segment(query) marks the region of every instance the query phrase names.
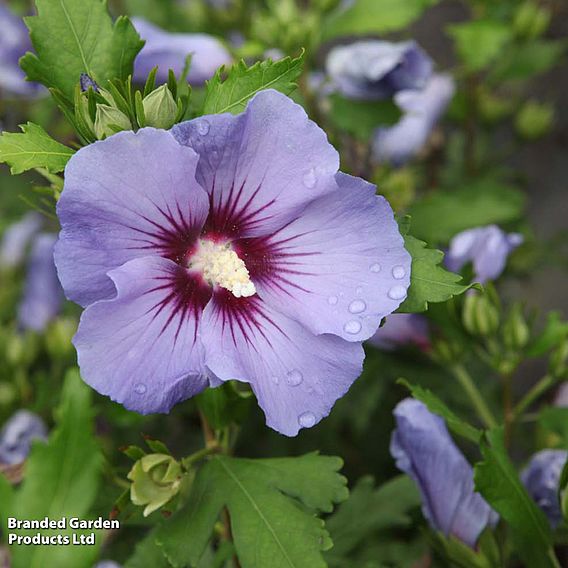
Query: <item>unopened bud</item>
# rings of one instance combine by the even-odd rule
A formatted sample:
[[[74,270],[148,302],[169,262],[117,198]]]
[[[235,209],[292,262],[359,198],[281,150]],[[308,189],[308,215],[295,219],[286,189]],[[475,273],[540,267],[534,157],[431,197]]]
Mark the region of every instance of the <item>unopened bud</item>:
[[[132,481],[130,492],[132,502],[136,505],[145,506],[143,515],[147,516],[168,502],[179,492],[182,476],[181,465],[173,457],[166,454],[148,454],[137,461],[127,476]]]
[[[143,100],[143,106],[146,126],[152,126],[156,128],[169,129],[174,125],[178,112],[177,104],[168,86],[164,84],[147,95]]]
[[[515,124],[518,134],[524,138],[530,140],[541,137],[549,132],[553,122],[554,116],[554,110],[552,106],[548,104],[529,101],[523,105],[516,117]]]
[[[486,294],[479,294],[474,292],[467,295],[465,299],[462,317],[463,324],[466,330],[473,335],[484,336],[489,336],[493,334],[497,331],[499,324],[499,313],[497,307],[494,305]]]
[[[549,25],[551,17],[550,11],[529,0],[518,7],[513,20],[513,30],[516,36],[525,39],[534,39],[539,37],[545,32]]]
[[[566,373],[568,369],[567,365],[568,357],[568,338],[565,338],[555,350],[551,353],[549,361],[549,371],[552,376],[557,377],[562,377]]]
[[[530,338],[530,331],[523,313],[523,310],[521,305],[517,303],[511,309],[503,325],[503,339],[506,346],[513,351],[521,351],[526,345]]]
[[[80,76],[80,83],[81,91],[84,92],[91,88],[96,92],[100,91],[97,84],[87,73],[82,73]]]
[[[132,126],[128,117],[118,109],[104,104],[97,104],[97,108],[94,128],[97,139],[103,139],[112,135],[120,130],[131,130]]]

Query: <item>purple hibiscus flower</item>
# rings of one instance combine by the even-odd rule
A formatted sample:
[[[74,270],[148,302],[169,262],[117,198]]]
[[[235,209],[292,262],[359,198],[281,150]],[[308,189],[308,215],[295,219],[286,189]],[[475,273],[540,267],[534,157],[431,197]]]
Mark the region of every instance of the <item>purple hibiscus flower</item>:
[[[422,512],[433,528],[447,536],[454,536],[469,546],[474,548],[480,534],[488,524],[494,525],[498,518],[481,495],[474,491],[473,470],[453,441],[442,418],[430,412],[423,403],[411,398],[407,398],[399,403],[394,410],[396,428],[392,435],[390,450],[398,468],[410,476],[417,484],[422,496]]]
[[[270,89],[255,95],[242,115],[209,115],[178,125],[170,132],[151,129],[120,133],[78,151],[66,168],[65,186],[57,208],[62,227],[54,258],[67,297],[86,307],[74,342],[84,380],[100,392],[140,413],[167,412],[175,404],[211,385],[234,379],[250,383],[271,427],[287,435],[295,435],[300,427],[310,427],[327,415],[336,399],[344,394],[360,372],[364,354],[360,343],[373,334],[382,318],[396,309],[406,296],[411,264],[388,202],[376,196],[374,185],[338,172],[339,157],[321,129],[309,120],[304,110],[282,94]]]
[[[548,449],[537,452],[532,458],[521,474],[521,478],[528,492],[534,500],[546,515],[553,527],[557,527],[562,521],[562,513],[560,507],[558,492],[560,479],[563,468],[568,458],[568,452],[564,450],[552,450]]]
[[[27,96],[33,96],[38,94],[40,88],[38,84],[26,81],[24,72],[19,66],[19,59],[28,51],[32,49],[27,28],[21,18],[12,13],[4,2],[0,0],[0,90],[4,90],[12,95]]]
[[[523,236],[517,233],[506,233],[494,224],[464,231],[454,236],[450,243],[449,250],[445,258],[445,263],[448,269],[456,272],[462,269],[465,264],[472,262],[476,280],[481,283],[494,280],[500,276],[504,269],[509,254],[523,242]]]
[[[178,76],[182,74],[187,56],[191,54],[191,64],[188,77],[190,84],[201,85],[213,76],[217,69],[223,65],[230,65],[232,61],[231,56],[220,40],[210,35],[201,33],[185,34],[167,32],[140,18],[132,18],[133,24],[141,37],[146,43],[136,58],[134,66],[134,80],[141,83],[145,81],[152,68],[158,65],[157,80],[163,82],[167,81],[169,68]]]
[[[418,314],[410,314],[399,313],[388,316],[385,320],[385,322],[368,341],[372,345],[385,350],[391,350],[410,344],[415,345],[423,350],[429,349],[430,345],[428,322],[426,318]]]
[[[32,440],[37,439],[47,440],[47,429],[42,419],[32,412],[25,410],[19,410],[6,422],[0,431],[0,464],[11,465],[19,463],[25,460],[30,450]]]
[[[426,84],[432,72],[433,63],[427,54],[413,41],[398,43],[376,40],[366,40],[333,48],[328,55],[326,62],[327,73],[336,87],[345,97],[362,100],[377,100],[390,97],[399,91],[409,89],[422,89]]]
[[[43,218],[38,212],[30,212],[24,216],[21,220],[9,226],[4,233],[0,246],[0,267],[7,268],[11,268],[17,266],[22,263],[25,257],[26,250],[34,236],[38,233],[43,224]]]
[[[422,90],[406,90],[398,92],[395,96],[395,101],[404,114],[400,121],[392,127],[380,128],[376,131],[373,142],[373,159],[378,162],[389,162],[399,167],[419,153],[425,145],[439,120],[445,111],[454,94],[455,86],[453,79],[449,75],[435,74],[431,78]]]

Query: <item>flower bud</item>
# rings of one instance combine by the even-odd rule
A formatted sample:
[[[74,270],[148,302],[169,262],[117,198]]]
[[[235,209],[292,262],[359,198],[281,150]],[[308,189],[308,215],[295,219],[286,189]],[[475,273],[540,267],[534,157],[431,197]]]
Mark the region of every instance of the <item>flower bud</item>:
[[[132,482],[130,492],[132,502],[136,505],[145,506],[143,516],[147,516],[168,502],[179,492],[182,475],[181,465],[172,457],[166,454],[147,454],[136,462],[127,476]]]
[[[498,310],[486,294],[471,293],[466,296],[462,316],[462,321],[465,328],[471,335],[488,336],[493,334],[497,331],[499,324],[499,315]]]
[[[486,89],[480,89],[478,96],[478,108],[481,119],[488,124],[493,124],[507,117],[511,112],[511,104],[509,100],[497,96]]]
[[[117,108],[103,104],[97,104],[97,108],[94,128],[97,139],[103,139],[116,133],[117,129],[122,130],[131,130],[132,126],[128,117]]]
[[[510,349],[516,351],[522,350],[528,342],[530,337],[530,330],[524,317],[522,306],[519,304],[515,304],[510,311],[503,325],[503,337],[505,345]]]
[[[561,377],[567,372],[568,368],[567,364],[568,360],[568,339],[564,339],[556,349],[551,353],[549,361],[549,371],[552,376],[557,377]]]
[[[549,132],[554,118],[554,110],[552,106],[548,104],[529,101],[523,105],[523,106],[517,115],[515,121],[516,128],[519,135],[528,140],[536,139],[543,136]]]
[[[91,87],[95,92],[99,92],[99,88],[96,82],[86,73],[81,73],[80,78],[80,83],[81,91],[83,92],[88,91]]]
[[[551,15],[549,10],[540,7],[536,2],[528,1],[519,6],[513,20],[513,30],[516,36],[525,39],[534,39],[540,37],[546,30],[550,22]]]
[[[174,125],[178,112],[177,104],[171,92],[166,84],[164,84],[147,95],[143,100],[143,106],[146,125],[157,128],[168,129]]]

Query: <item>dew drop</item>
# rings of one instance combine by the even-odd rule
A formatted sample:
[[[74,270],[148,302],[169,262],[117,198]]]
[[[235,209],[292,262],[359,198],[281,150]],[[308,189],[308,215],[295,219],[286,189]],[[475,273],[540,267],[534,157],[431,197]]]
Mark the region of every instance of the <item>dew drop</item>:
[[[355,335],[361,331],[362,326],[360,322],[355,320],[350,320],[345,324],[343,329],[347,333]]]
[[[366,303],[362,300],[357,299],[351,302],[348,307],[348,311],[353,314],[356,314],[361,313],[365,311],[367,307]]]
[[[331,305],[335,305],[338,303],[338,299],[337,296],[330,296],[328,299],[328,303]]]
[[[303,178],[303,182],[306,187],[310,189],[314,187],[316,184],[317,180],[315,170],[312,168],[305,174]]]
[[[376,273],[380,272],[381,268],[381,266],[379,263],[375,263],[371,265],[369,269],[372,273]]]
[[[389,290],[388,294],[389,298],[393,299],[394,300],[399,300],[403,299],[406,295],[406,290],[404,286],[399,285],[395,285]]]
[[[203,119],[198,122],[196,126],[197,130],[200,135],[204,136],[208,134],[210,129],[210,125],[208,121],[204,119]]]
[[[314,426],[316,422],[316,418],[314,414],[312,412],[308,411],[301,414],[298,419],[300,426],[307,428]]]
[[[278,385],[280,381],[279,378],[280,377],[274,376],[273,375],[271,379],[272,381],[275,385]]]
[[[142,395],[146,393],[147,389],[146,385],[143,384],[143,383],[139,383],[135,385],[134,389],[136,393]]]
[[[396,279],[401,279],[405,277],[406,273],[405,268],[399,265],[392,268],[392,276]]]
[[[302,374],[299,370],[295,369],[287,373],[286,377],[286,381],[289,386],[298,386],[303,380],[303,376]]]

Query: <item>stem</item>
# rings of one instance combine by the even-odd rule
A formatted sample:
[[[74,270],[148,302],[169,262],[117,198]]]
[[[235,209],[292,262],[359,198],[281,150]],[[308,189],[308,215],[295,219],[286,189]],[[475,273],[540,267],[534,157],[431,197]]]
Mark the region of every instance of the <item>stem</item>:
[[[520,401],[516,406],[513,412],[512,420],[517,420],[522,415],[526,409],[550,388],[557,383],[557,378],[550,375],[545,375],[538,381]]]
[[[551,547],[548,552],[548,555],[554,568],[561,568],[561,565],[557,557],[553,548]]]
[[[469,374],[463,365],[458,365],[452,366],[452,372],[464,390],[478,415],[487,428],[493,428],[497,426],[497,423],[493,415]]]
[[[513,420],[512,395],[512,386],[511,382],[512,376],[510,373],[502,374],[503,396],[504,431],[504,437],[505,447],[508,448],[510,443]]]
[[[182,463],[185,468],[189,470],[193,464],[207,456],[212,454],[217,453],[221,450],[220,446],[216,445],[211,445],[202,449],[183,459]]]

